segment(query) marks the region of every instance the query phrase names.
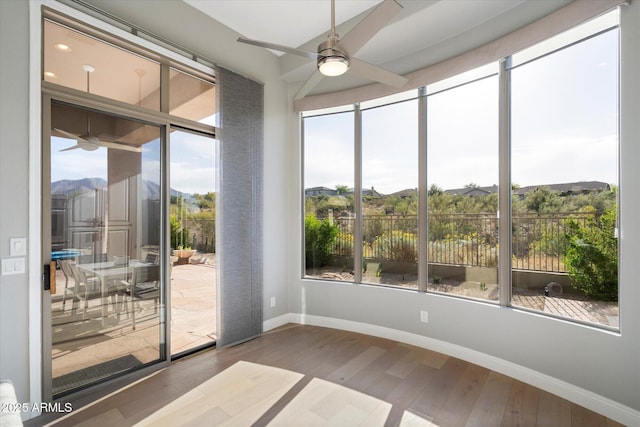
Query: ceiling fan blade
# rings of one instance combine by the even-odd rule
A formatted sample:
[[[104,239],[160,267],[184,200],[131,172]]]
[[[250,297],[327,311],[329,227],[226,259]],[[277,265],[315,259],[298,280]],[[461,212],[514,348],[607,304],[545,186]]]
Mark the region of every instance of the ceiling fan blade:
[[[239,37],[236,41],[243,43],[271,49],[304,57],[311,59],[317,59],[317,53],[304,50],[300,49],[272,43],[265,42]]]
[[[350,65],[349,72],[357,76],[379,82],[393,87],[400,88],[407,83],[408,79],[402,76],[389,71],[383,68],[379,67],[358,59],[352,58],[350,61]]]
[[[68,151],[76,149],[83,148],[78,144],[75,145],[64,149],[58,150],[61,152]]]
[[[404,8],[394,0],[384,0],[345,35],[339,40],[338,47],[352,57],[354,55],[399,12]]]
[[[80,135],[73,134],[69,132],[56,128],[54,128],[54,132],[55,131],[62,134],[63,135],[67,138],[76,140],[80,139],[84,139],[79,136]]]
[[[303,85],[294,98],[296,100],[302,99],[325,77],[320,71],[316,69],[316,70],[307,80]]]
[[[141,147],[136,147],[128,145],[122,143],[112,142],[103,141],[99,141],[98,144],[103,147],[116,149],[121,150],[136,152],[140,153],[142,151]]]

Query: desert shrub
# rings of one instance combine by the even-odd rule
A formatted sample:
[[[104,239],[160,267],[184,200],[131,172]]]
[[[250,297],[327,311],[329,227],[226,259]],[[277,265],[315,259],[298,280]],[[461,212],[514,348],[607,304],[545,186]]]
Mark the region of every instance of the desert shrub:
[[[618,301],[618,242],[615,236],[616,208],[608,209],[602,216],[590,218],[584,226],[573,220],[568,220],[568,230],[567,234],[568,246],[564,259],[567,270],[574,286],[589,296],[595,299],[609,301]]]
[[[565,253],[567,248],[567,236],[564,230],[567,225],[556,222],[562,220],[549,220],[542,223],[542,228],[536,235],[537,239],[529,243],[529,252],[555,257],[559,257]]]
[[[385,232],[381,235],[376,237],[371,245],[375,253],[375,257],[383,259],[389,259],[398,261],[417,262],[417,235],[413,233],[409,233],[395,230],[391,232]]]
[[[312,215],[305,216],[305,260],[307,268],[317,268],[326,265],[329,259],[335,241],[339,232],[338,227],[331,222],[328,218],[321,220]]]

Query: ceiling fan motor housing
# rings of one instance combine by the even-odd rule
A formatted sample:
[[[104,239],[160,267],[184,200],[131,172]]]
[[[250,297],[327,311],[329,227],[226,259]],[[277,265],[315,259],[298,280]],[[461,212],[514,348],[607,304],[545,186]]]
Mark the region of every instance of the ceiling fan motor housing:
[[[335,47],[338,41],[337,35],[334,37],[330,36],[329,38],[318,46],[318,50],[317,65],[323,74],[330,75],[339,75],[345,72],[349,67],[349,60],[348,55]],[[324,66],[332,63],[335,64],[340,64],[343,66],[334,74],[326,74],[323,70]]]

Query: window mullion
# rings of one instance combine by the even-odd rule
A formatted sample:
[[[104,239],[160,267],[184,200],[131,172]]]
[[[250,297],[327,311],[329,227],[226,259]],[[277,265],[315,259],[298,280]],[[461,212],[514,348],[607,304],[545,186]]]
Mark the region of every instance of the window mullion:
[[[511,302],[511,254],[512,250],[511,221],[511,163],[510,134],[510,86],[508,66],[509,57],[500,61],[499,76],[499,206],[499,217],[498,221],[499,235],[498,270],[499,304],[507,307]]]
[[[354,279],[355,283],[362,283],[363,240],[362,225],[362,202],[361,198],[362,194],[362,118],[360,105],[356,103],[354,110],[354,190],[353,197],[355,218],[353,231],[354,235],[353,239],[354,243]]]
[[[422,86],[419,90],[418,112],[418,166],[419,170],[418,181],[418,287],[419,291],[427,291],[428,273],[428,225],[427,184],[427,103],[426,88]]]

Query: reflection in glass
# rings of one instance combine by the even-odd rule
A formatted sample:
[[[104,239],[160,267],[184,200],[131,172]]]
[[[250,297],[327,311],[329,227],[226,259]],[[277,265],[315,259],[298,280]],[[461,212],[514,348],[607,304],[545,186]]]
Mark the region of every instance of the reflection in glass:
[[[512,118],[512,175],[513,189],[512,204],[513,218],[512,305],[617,328],[618,310],[618,246],[616,229],[618,172],[618,30],[612,30],[511,70]]]
[[[305,275],[334,280],[353,281],[353,248],[354,240],[353,235],[355,218],[353,205],[354,177],[354,112],[347,112],[304,118],[304,155],[305,247]]]
[[[213,83],[198,78],[172,68],[170,71],[169,91],[170,95],[170,114],[202,123],[214,126],[215,100],[215,87]]]
[[[52,137],[50,143],[51,175],[50,186],[52,213],[51,257],[57,264],[57,289],[51,298],[53,395],[61,395],[82,387],[138,368],[144,364],[161,359],[164,351],[163,328],[160,315],[164,309],[164,294],[157,278],[159,272],[160,224],[160,129],[146,124],[54,103],[51,108]],[[148,278],[144,283],[134,279],[137,269],[148,264],[156,276],[136,275]],[[140,285],[144,285],[144,292],[140,292]]]
[[[170,243],[172,250],[171,265],[171,354],[176,355],[214,342],[217,334],[216,320],[216,197],[218,190],[216,178],[217,158],[217,141],[209,137],[183,131],[173,131],[170,135]]]
[[[417,288],[418,234],[417,230],[418,194],[418,101],[414,99],[362,111],[362,184],[363,270],[363,282]]]
[[[498,163],[498,77],[493,76],[429,96],[427,111],[428,152],[427,157],[428,206],[428,290],[493,301],[498,300]]]
[[[70,88],[124,102],[156,111],[160,111],[160,65],[133,53],[53,22],[44,20],[44,62],[43,66],[44,80]]]

